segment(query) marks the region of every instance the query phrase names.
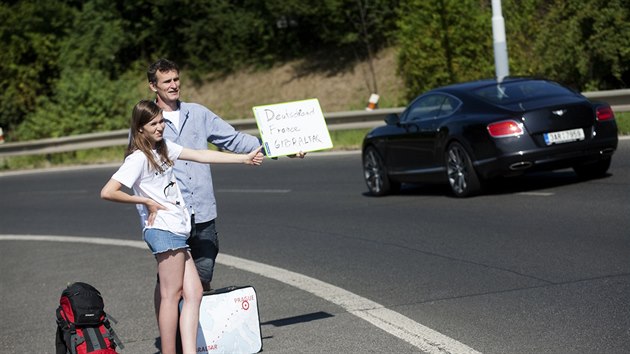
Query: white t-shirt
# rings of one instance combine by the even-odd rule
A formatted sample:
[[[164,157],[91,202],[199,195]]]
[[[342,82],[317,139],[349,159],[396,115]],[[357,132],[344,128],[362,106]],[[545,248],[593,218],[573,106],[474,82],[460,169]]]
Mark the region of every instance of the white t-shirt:
[[[164,118],[172,122],[175,128],[179,131],[180,125],[180,111],[179,109],[175,111],[163,111],[162,113]]]
[[[126,158],[123,164],[111,178],[134,190],[134,194],[149,198],[164,206],[168,210],[159,210],[152,226],[146,225],[149,212],[144,204],[136,204],[140,216],[142,229],[152,228],[170,231],[184,237],[188,237],[191,229],[191,222],[189,212],[185,206],[183,198],[175,177],[172,166],[167,166],[163,163],[164,172],[158,172],[151,168],[145,155],[141,151],[136,150]],[[165,139],[169,157],[173,162],[178,159],[183,147]],[[157,161],[160,161],[156,151],[153,151]]]

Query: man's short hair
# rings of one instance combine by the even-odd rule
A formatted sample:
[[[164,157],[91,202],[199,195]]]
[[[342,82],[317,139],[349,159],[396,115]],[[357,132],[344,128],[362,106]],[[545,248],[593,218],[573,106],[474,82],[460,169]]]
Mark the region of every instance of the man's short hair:
[[[147,71],[147,78],[150,83],[157,84],[157,72],[164,72],[175,71],[179,73],[179,69],[176,63],[164,58],[162,58],[157,60],[157,61],[150,65]]]

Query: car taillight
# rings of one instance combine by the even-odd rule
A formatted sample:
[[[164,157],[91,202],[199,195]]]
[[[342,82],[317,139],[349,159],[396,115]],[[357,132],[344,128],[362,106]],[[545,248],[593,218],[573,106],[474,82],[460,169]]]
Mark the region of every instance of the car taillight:
[[[596,117],[598,121],[601,121],[614,120],[614,113],[610,106],[601,106],[596,109]]]
[[[523,125],[513,120],[507,120],[503,121],[492,123],[487,126],[487,130],[492,137],[498,138],[518,136],[524,134]]]

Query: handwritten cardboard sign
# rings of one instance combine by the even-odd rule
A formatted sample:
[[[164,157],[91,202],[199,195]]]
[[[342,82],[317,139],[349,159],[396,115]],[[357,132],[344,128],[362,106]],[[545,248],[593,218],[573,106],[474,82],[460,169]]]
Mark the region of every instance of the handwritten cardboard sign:
[[[252,107],[267,156],[274,157],[332,148],[332,143],[321,108],[317,99],[306,100]]]

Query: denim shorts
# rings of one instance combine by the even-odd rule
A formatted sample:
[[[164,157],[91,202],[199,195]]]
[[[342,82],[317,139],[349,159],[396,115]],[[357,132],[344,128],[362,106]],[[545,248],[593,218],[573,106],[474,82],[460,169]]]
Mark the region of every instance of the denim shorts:
[[[149,228],[144,230],[143,237],[144,240],[147,244],[154,255],[172,250],[185,249],[189,249],[187,242],[187,237],[181,236],[165,230]]]

